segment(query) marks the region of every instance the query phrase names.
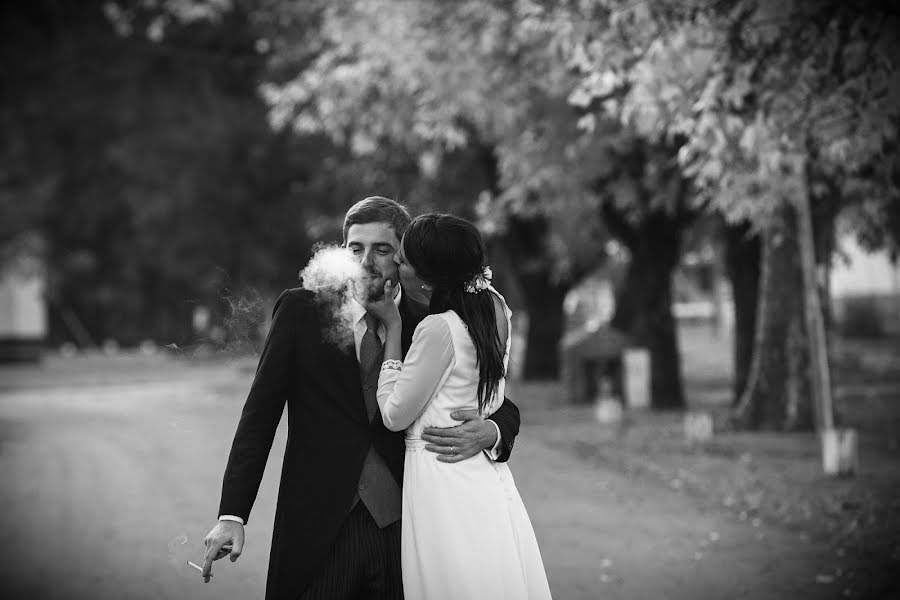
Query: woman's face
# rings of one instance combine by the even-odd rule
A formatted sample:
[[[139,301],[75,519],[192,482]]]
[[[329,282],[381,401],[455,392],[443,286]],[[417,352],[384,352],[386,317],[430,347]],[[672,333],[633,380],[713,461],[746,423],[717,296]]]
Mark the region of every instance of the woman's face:
[[[421,302],[427,303],[430,299],[431,293],[431,286],[419,278],[414,268],[406,259],[403,242],[401,240],[399,251],[395,254],[394,259],[398,267],[399,277],[403,291],[411,297]]]

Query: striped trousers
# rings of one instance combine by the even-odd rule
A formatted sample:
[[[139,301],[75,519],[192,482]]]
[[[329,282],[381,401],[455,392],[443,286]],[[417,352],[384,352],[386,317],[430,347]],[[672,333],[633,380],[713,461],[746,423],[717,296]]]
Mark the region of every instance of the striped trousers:
[[[320,570],[297,600],[403,600],[400,548],[400,520],[382,529],[378,526],[362,502],[357,502],[343,523],[331,551],[322,564]]]

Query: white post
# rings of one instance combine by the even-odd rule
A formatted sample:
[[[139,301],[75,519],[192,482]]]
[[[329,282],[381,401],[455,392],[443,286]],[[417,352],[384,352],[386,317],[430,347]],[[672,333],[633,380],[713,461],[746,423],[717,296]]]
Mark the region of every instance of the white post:
[[[684,421],[684,432],[686,440],[690,443],[701,443],[706,442],[713,438],[714,430],[714,425],[711,413],[703,411],[690,411],[685,414]]]
[[[594,402],[594,411],[597,422],[601,424],[621,424],[623,419],[623,410],[622,403],[613,395],[611,382],[605,377],[601,377],[598,382],[598,392]]]
[[[823,463],[825,474],[831,476],[849,476],[855,474],[858,469],[858,456],[857,451],[858,441],[856,431],[851,429],[831,429],[823,431],[821,435]]]
[[[649,408],[651,403],[650,380],[650,355],[648,350],[644,348],[630,348],[623,351],[623,378],[625,397],[625,405],[630,409],[644,409]]]

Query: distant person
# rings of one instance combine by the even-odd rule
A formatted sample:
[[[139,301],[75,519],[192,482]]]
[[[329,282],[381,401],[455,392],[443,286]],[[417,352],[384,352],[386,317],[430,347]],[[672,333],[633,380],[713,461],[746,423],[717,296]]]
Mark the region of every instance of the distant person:
[[[224,476],[218,521],[206,537],[204,576],[207,582],[213,560],[223,557],[222,545],[233,543],[232,562],[243,552],[246,525],[285,404],[288,408],[288,435],[278,496],[265,597],[270,600],[324,599],[403,599],[400,566],[401,488],[404,464],[404,434],[390,431],[383,424],[375,396],[387,331],[362,306],[382,295],[386,280],[398,281],[397,250],[410,218],[406,209],[389,198],[369,197],[349,208],[343,226],[344,245],[365,269],[362,297],[351,304],[354,348],[342,349],[325,333],[335,320],[314,292],[297,288],[283,292],[275,306],[273,320],[236,432]],[[431,428],[421,433],[433,460],[461,464],[484,451],[497,461],[508,460],[519,425],[519,410],[507,400],[486,420],[475,411],[463,412],[455,422],[446,419],[444,426],[457,425],[449,429]],[[400,318],[398,346],[391,355],[401,359],[428,308],[416,303],[400,286],[393,286],[387,302],[395,305]],[[472,515],[458,515],[463,522]]]
[[[399,254],[400,282],[405,289],[421,289],[429,301],[429,314],[417,326],[408,352],[404,352],[403,334],[406,324],[397,305],[389,299],[397,282],[385,281],[383,298],[370,300],[365,308],[384,322],[386,335],[384,361],[378,383],[377,398],[384,424],[392,431],[406,431],[406,456],[403,486],[401,541],[402,573],[405,596],[410,599],[442,600],[507,598],[529,600],[550,598],[549,586],[533,528],[507,465],[476,454],[457,464],[440,463],[427,454],[423,437],[427,427],[446,427],[453,424],[452,413],[464,407],[489,417],[504,405],[505,376],[509,361],[511,313],[503,297],[490,285],[491,273],[485,262],[484,244],[476,227],[467,221],[451,215],[429,214],[415,218],[404,233]]]

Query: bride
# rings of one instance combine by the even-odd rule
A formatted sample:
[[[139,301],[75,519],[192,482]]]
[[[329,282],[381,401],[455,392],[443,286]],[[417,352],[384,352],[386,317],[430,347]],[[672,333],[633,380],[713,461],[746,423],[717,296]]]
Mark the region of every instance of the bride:
[[[493,413],[503,401],[510,344],[510,311],[503,297],[490,285],[491,271],[485,264],[484,244],[477,229],[468,221],[451,215],[427,214],[413,220],[403,237],[396,259],[403,288],[419,291],[429,300],[429,315],[418,325],[405,361],[401,361],[401,319],[396,304],[388,299],[369,303],[365,308],[384,322],[386,332],[384,361],[379,379],[377,397],[384,424],[393,431],[406,430],[406,454],[402,496],[401,558],[404,595],[410,599],[510,598],[517,599],[551,598],[548,583],[532,526],[507,464],[490,461],[483,453],[456,463],[444,463],[425,451],[421,433],[426,426],[447,427],[455,425],[449,414],[460,409],[476,409],[485,417]],[[395,282],[385,282],[385,299],[393,298]]]

